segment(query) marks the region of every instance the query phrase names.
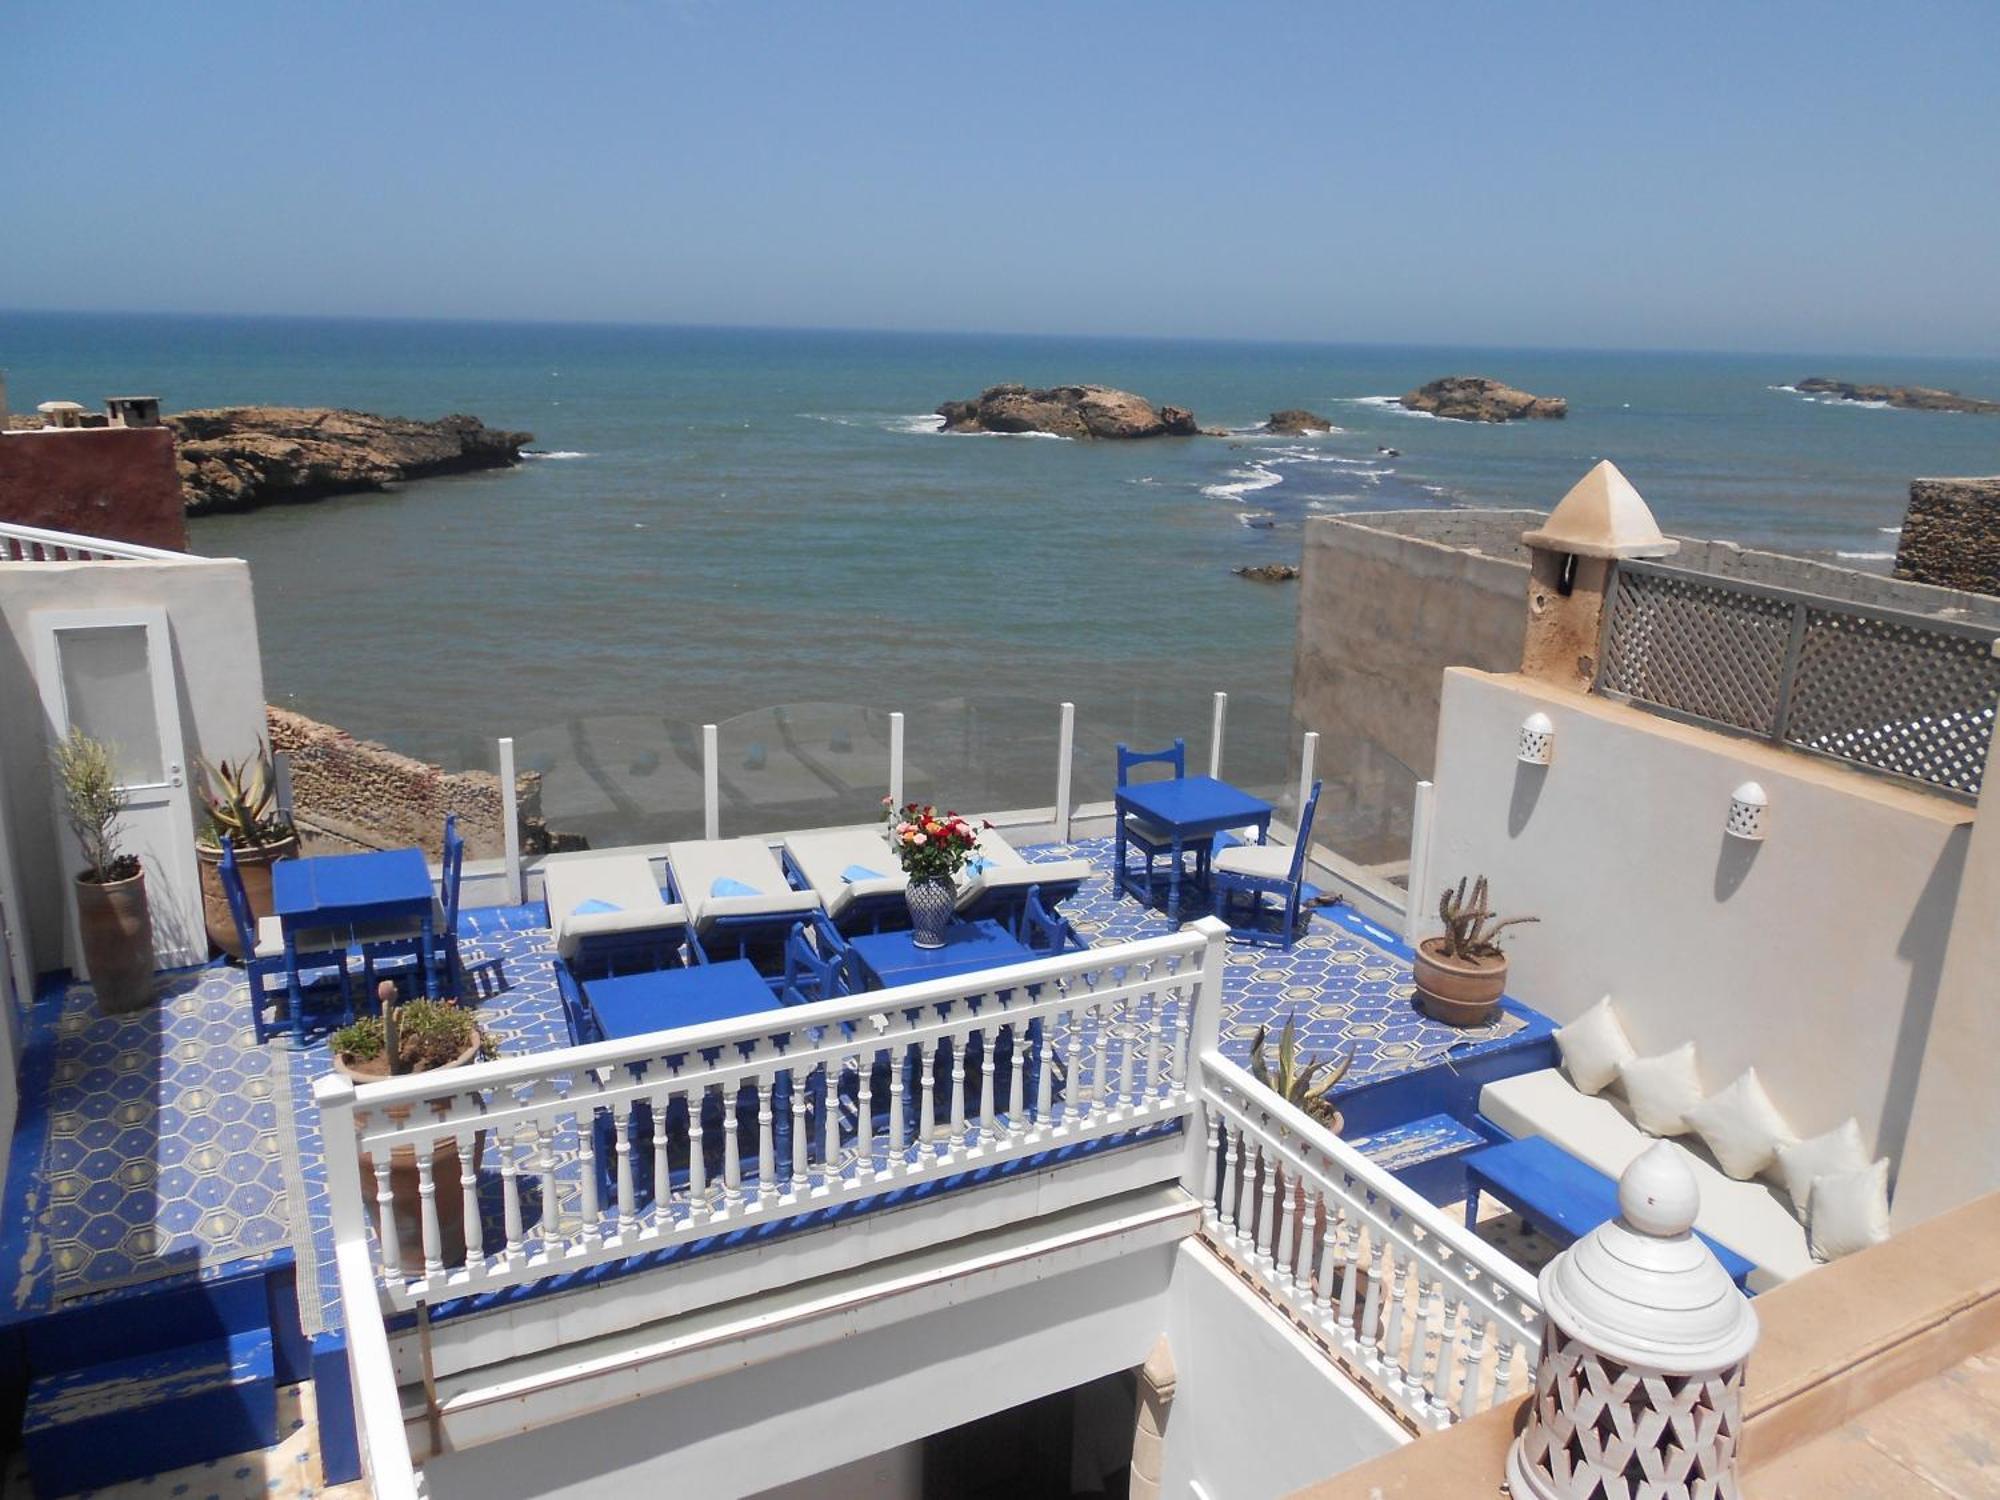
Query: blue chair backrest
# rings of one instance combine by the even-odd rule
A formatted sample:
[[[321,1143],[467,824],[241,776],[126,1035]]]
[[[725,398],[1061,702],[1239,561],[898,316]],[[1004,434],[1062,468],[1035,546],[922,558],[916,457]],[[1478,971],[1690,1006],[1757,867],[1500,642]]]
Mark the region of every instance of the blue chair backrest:
[[[1321,781],[1315,781],[1301,814],[1296,832],[1294,852],[1290,869],[1289,880],[1295,886],[1301,881],[1310,850],[1311,834],[1322,785]]]
[[[445,821],[441,870],[441,901],[444,917],[444,936],[456,935],[464,854],[464,841],[457,829],[457,814],[449,814]]]
[[[234,852],[232,839],[225,834],[221,840],[223,855],[218,871],[246,964],[254,955],[256,944],[255,924],[252,919],[247,896]]]
[[[824,915],[816,912],[807,922],[795,923],[785,944],[785,970],[781,997],[786,1003],[797,1004],[833,998],[851,992],[851,949]]]
[[[1172,779],[1185,779],[1186,750],[1184,738],[1176,738],[1171,747],[1160,751],[1135,752],[1122,742],[1117,745],[1117,786],[1128,785],[1128,773],[1132,767],[1155,763],[1164,763],[1172,766]]]

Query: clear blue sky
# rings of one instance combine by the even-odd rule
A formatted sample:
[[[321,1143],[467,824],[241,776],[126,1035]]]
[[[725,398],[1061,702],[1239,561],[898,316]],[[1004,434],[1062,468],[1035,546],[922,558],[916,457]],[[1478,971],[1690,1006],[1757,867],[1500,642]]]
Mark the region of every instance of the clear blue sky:
[[[0,43],[0,306],[1082,332],[1370,341],[1995,354],[2000,340],[2000,4],[1232,4],[576,3],[113,3],[14,7]]]

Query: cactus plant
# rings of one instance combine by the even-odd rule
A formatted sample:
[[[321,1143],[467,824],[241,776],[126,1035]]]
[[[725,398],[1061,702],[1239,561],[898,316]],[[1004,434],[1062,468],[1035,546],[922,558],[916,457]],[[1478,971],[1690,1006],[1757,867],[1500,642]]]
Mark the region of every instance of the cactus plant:
[[[1313,1055],[1300,1060],[1296,1040],[1296,1011],[1287,1014],[1279,1036],[1277,1062],[1274,1070],[1266,1054],[1267,1026],[1260,1024],[1250,1049],[1250,1070],[1255,1079],[1338,1134],[1343,1117],[1327,1097],[1350,1070],[1356,1053],[1352,1046],[1337,1062],[1324,1061]],[[1319,1076],[1321,1068],[1330,1068],[1323,1078]]]
[[[259,849],[292,836],[294,829],[290,820],[277,810],[277,778],[269,746],[260,739],[255,758],[215,763],[202,760],[201,794],[209,816],[211,841],[218,845],[225,835],[240,848]]]
[[[1538,917],[1528,916],[1495,920],[1488,903],[1488,880],[1481,874],[1474,883],[1468,896],[1467,880],[1462,876],[1455,888],[1447,886],[1440,897],[1439,914],[1445,930],[1438,942],[1445,957],[1462,963],[1502,958],[1499,936],[1506,928],[1540,921]]]

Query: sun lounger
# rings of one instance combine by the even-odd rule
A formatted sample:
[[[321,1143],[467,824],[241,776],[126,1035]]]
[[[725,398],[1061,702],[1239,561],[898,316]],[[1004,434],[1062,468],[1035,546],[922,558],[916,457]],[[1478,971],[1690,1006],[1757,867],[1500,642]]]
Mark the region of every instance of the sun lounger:
[[[603,857],[552,862],[543,868],[544,891],[559,956],[591,975],[611,968],[665,967],[687,936],[688,914],[683,905],[666,899],[649,859],[640,855],[614,855]]]
[[[802,883],[816,892],[829,918],[843,931],[879,930],[883,917],[903,911],[906,877],[882,833],[871,829],[849,829],[789,836],[783,844],[786,861]]]
[[[1012,924],[1017,920],[1031,887],[1040,887],[1042,903],[1049,907],[1074,894],[1094,869],[1086,860],[1068,859],[1045,863],[1031,863],[1012,848],[996,830],[982,829],[973,858],[960,878],[956,908],[959,916],[968,920],[991,918]]]
[[[667,847],[667,860],[698,940],[712,956],[719,947],[739,957],[750,943],[766,937],[781,940],[801,915],[820,909],[822,899],[813,890],[794,888],[771,848],[758,838],[676,842]]]

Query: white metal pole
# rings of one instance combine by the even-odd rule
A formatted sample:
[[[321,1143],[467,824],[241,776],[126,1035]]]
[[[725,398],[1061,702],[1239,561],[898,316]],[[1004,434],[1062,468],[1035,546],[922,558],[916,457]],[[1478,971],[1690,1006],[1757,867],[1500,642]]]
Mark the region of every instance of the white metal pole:
[[[1070,841],[1072,833],[1072,786],[1075,709],[1073,702],[1065,701],[1060,704],[1059,734],[1055,818],[1058,841],[1065,843]]]
[[[498,741],[498,772],[501,785],[503,817],[503,846],[507,877],[509,905],[520,905],[523,899],[523,883],[520,815],[514,741],[512,737],[501,737]]]
[[[1213,695],[1212,721],[1208,775],[1219,779],[1221,775],[1224,735],[1227,712],[1228,694],[1221,690]]]
[[[703,724],[702,729],[705,838],[711,840],[719,839],[719,769],[718,730],[716,724]]]
[[[1430,780],[1421,780],[1415,785],[1411,837],[1411,850],[1407,875],[1408,893],[1405,908],[1404,937],[1413,947],[1423,934],[1426,914],[1431,906],[1431,849],[1435,788]]]
[[[904,804],[904,750],[905,718],[903,712],[897,711],[890,714],[890,745],[889,794],[892,807],[899,808]]]
[[[1320,737],[1317,731],[1306,731],[1302,739],[1300,773],[1294,816],[1295,829],[1303,819],[1313,783],[1317,748]]]
[[[291,758],[289,752],[275,751],[272,756],[275,785],[275,797],[280,814],[288,822],[295,821],[294,794],[291,773]]]

